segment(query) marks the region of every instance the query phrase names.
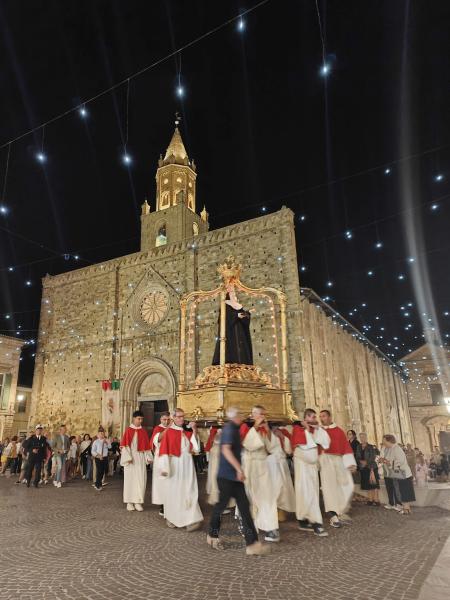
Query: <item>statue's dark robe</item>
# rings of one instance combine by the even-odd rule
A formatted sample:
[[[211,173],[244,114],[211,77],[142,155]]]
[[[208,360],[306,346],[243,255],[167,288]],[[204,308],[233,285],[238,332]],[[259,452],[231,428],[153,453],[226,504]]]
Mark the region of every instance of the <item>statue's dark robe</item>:
[[[250,322],[251,318],[250,313],[242,308],[238,310],[226,303],[226,352],[225,363],[230,364],[236,364],[253,365],[253,355],[250,328]],[[212,365],[220,365],[220,318],[219,316],[219,331],[214,354]],[[238,316],[239,313],[244,314],[244,319]]]

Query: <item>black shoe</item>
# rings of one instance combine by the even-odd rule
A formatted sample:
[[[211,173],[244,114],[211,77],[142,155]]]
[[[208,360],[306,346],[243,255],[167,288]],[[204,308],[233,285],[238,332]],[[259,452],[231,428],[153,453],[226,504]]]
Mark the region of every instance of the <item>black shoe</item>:
[[[265,541],[270,542],[278,542],[280,541],[280,537],[279,530],[271,530],[273,531],[266,532],[264,539]]]
[[[321,537],[328,537],[328,534],[322,526],[318,524],[313,526],[313,530],[315,535]]]
[[[30,487],[30,483],[27,483],[26,486],[28,489]]]
[[[34,487],[37,488],[39,487],[39,484],[34,484]]]
[[[314,530],[312,524],[310,523],[306,520],[299,520],[298,523],[298,528],[303,531],[313,532]]]

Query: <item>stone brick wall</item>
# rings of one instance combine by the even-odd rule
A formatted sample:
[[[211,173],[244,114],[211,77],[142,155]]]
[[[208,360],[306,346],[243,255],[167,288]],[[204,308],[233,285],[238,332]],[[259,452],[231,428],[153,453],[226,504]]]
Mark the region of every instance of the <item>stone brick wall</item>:
[[[284,290],[287,296],[290,381],[295,401],[300,402],[303,391],[300,355],[296,349],[300,334],[299,321],[294,316],[298,311],[300,297],[292,211],[283,209],[277,213],[201,235],[191,239],[116,259],[99,265],[44,279],[40,328],[33,390],[32,419],[41,421],[52,429],[59,421],[68,422],[73,432],[94,431],[101,419],[101,388],[99,380],[115,377],[124,380],[133,365],[151,356],[164,359],[177,381],[179,349],[179,296],[189,291],[215,288],[221,283],[216,268],[231,254],[242,264],[242,282],[251,287],[271,286]],[[240,299],[247,307],[255,310],[252,316],[252,332],[256,363],[274,375],[274,333],[269,305],[240,295]],[[203,367],[211,363],[217,332],[218,302],[200,304],[198,313],[196,340],[192,339],[191,381]],[[155,286],[164,287],[170,300],[166,318],[154,330],[136,319],[138,299]]]

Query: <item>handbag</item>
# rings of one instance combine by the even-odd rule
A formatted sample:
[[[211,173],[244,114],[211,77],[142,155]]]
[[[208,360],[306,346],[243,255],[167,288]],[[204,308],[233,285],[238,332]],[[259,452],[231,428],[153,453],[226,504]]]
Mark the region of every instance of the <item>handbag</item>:
[[[393,467],[389,468],[389,476],[393,479],[407,479],[405,471],[400,468],[399,466],[395,467],[395,464]]]

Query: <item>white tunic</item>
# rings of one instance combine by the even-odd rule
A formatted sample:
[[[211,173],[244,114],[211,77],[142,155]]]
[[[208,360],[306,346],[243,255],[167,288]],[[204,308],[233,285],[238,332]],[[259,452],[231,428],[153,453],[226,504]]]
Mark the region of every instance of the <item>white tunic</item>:
[[[332,511],[339,515],[345,514],[348,509],[352,499],[354,490],[354,483],[351,473],[348,468],[344,463],[344,457],[351,457],[355,466],[354,455],[337,455],[324,453],[320,455],[320,467],[322,492],[324,501],[325,511],[328,512]]]
[[[296,446],[294,452],[295,487],[296,503],[296,516],[298,520],[307,520],[311,523],[323,524],[322,515],[320,510],[319,497],[319,487],[318,464],[319,460],[318,451],[318,444],[327,449],[331,443],[328,435],[325,430],[319,427],[312,433],[306,430],[306,444]]]
[[[256,527],[263,531],[269,531],[278,530],[278,522],[277,501],[278,491],[275,487],[272,479],[267,458],[269,452],[275,447],[273,439],[276,436],[272,435],[270,440],[265,436],[260,435],[253,426],[248,432],[243,442],[243,446],[245,450],[243,457],[243,468],[245,475],[245,485],[248,497],[249,497]]]
[[[162,432],[158,432],[153,438],[154,454],[153,466],[152,475],[152,503],[158,505],[164,505],[164,496],[166,480],[159,476],[159,456],[160,436]]]
[[[338,515],[345,514],[350,505],[354,490],[354,483],[349,467],[353,466],[357,467],[353,452],[345,454],[337,454],[321,453],[319,460],[320,464],[321,484],[323,499],[326,512],[334,512]],[[326,429],[334,429],[337,425],[333,424]]]
[[[206,492],[208,496],[208,503],[212,505],[217,504],[219,497],[219,492],[217,482],[217,478],[220,456],[220,444],[221,430],[217,431],[217,432],[210,450],[208,454],[208,467],[206,487]]]
[[[198,503],[198,485],[193,458],[190,452],[189,438],[182,434],[181,439],[181,453],[179,457],[164,455],[158,458],[158,474],[165,479],[164,488],[164,517],[177,527],[185,527],[203,520],[203,516]],[[192,434],[191,441],[194,452],[200,452],[200,447],[197,438]],[[183,430],[172,424],[170,428]],[[163,471],[168,475],[162,476]]]
[[[294,487],[286,456],[286,453],[281,444],[280,440],[277,436],[273,435],[273,443],[274,447],[267,460],[273,483],[277,496],[277,507],[287,512],[295,512],[295,494]],[[285,445],[286,449],[290,454],[290,443],[288,438],[285,438]]]
[[[132,461],[124,466],[124,478],[123,499],[124,503],[139,504],[144,504],[147,479],[147,457],[146,452],[137,450],[137,437],[136,433],[133,437],[130,449]]]

